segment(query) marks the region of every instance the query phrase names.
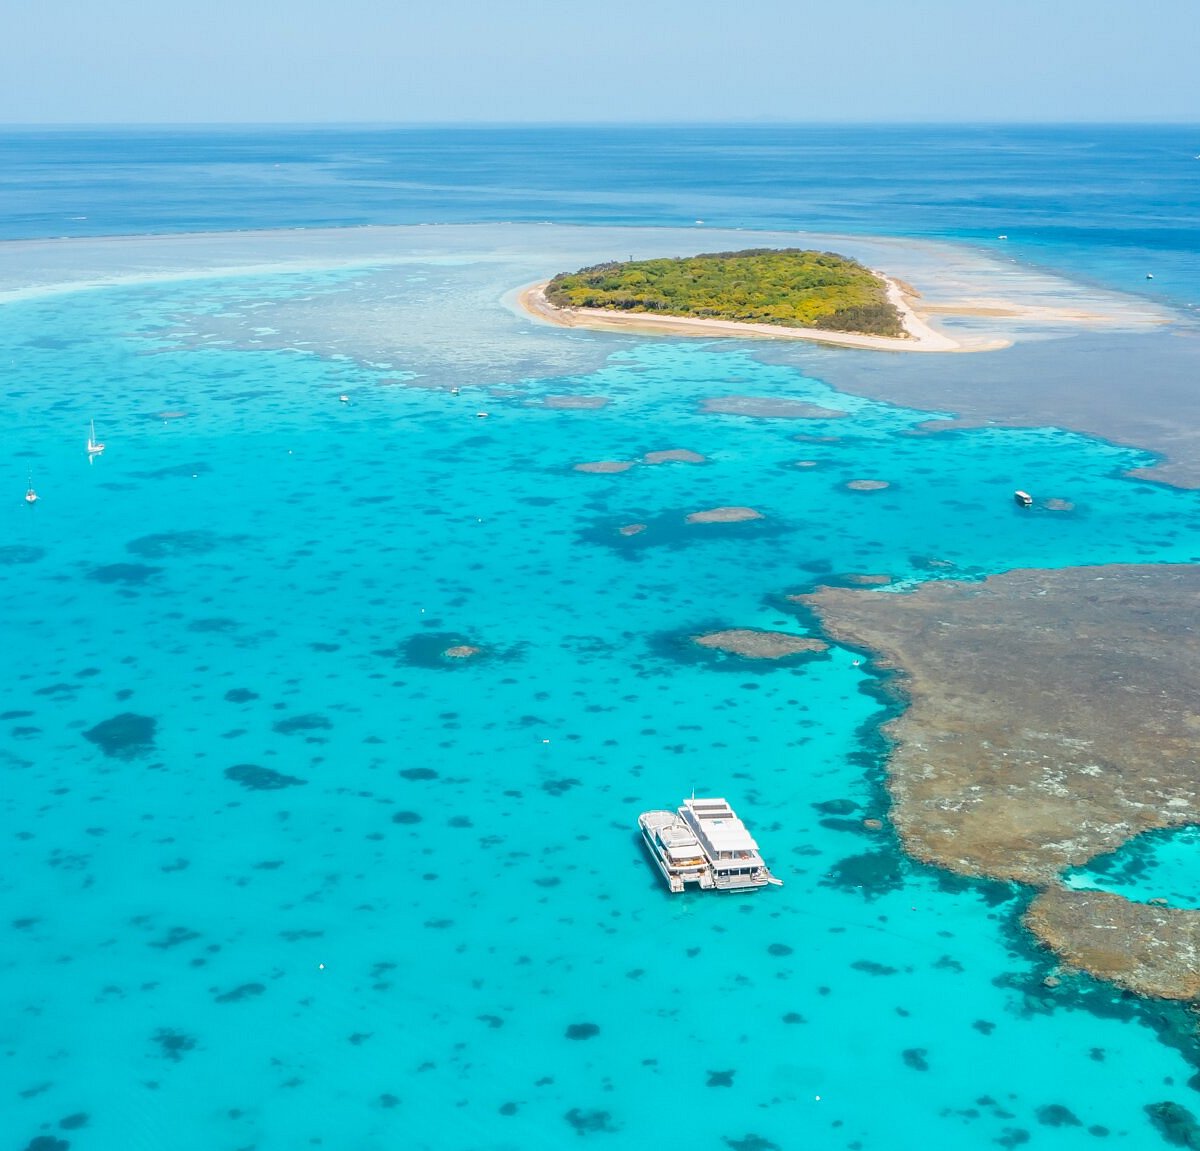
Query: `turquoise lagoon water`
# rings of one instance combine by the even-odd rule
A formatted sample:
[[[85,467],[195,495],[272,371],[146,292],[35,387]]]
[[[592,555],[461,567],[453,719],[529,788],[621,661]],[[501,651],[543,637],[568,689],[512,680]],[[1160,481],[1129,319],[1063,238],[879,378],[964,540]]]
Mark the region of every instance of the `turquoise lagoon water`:
[[[1200,834],[1194,825],[1181,828],[1147,832],[1129,841],[1114,852],[1094,858],[1087,866],[1070,871],[1064,878],[1071,887],[1114,892],[1134,900],[1163,899],[1174,907],[1200,908],[1200,897],[1196,889],[1196,861],[1200,846]]]
[[[319,311],[356,316],[345,270],[230,280],[212,276],[26,298],[0,308],[7,400],[3,564],[4,867],[0,919],[6,926],[0,1079],[5,1147],[296,1149],[643,1147],[657,1139],[713,1151],[818,1148],[1155,1146],[1146,1104],[1191,1101],[1195,1056],[1186,1019],[1083,981],[1043,988],[1053,964],[1022,935],[1020,889],[963,882],[905,860],[889,833],[862,825],[886,814],[880,725],[890,713],[864,654],[845,650],[773,667],[699,653],[685,637],[721,625],[805,630],[783,597],[822,579],[883,572],[903,582],[1037,565],[1196,561],[1200,496],[1123,477],[1146,456],[1056,429],[923,432],[939,416],[844,396],[820,381],[829,350],[796,347],[786,365],[761,363],[753,346],[544,330],[496,306],[446,359],[431,291],[496,300],[490,285],[527,282],[531,259],[494,228],[449,266],[370,272],[366,290],[412,316],[391,353],[296,338]],[[668,896],[635,837],[636,814],[693,792],[725,794],[752,827],[785,887],[747,897]],[[759,417],[706,411],[706,400],[802,400],[841,415]],[[746,504],[764,518],[733,525],[688,525],[689,511]],[[705,463],[645,464],[648,451],[694,450]],[[1023,514],[1010,497],[1033,476],[1040,506]],[[456,664],[439,654],[456,642],[481,646],[481,658]],[[92,417],[108,449],[89,463],[82,445]],[[595,460],[633,463],[616,475],[574,470]],[[607,401],[594,408],[556,408],[563,396]],[[42,498],[31,508],[19,498],[30,475]],[[877,492],[847,488],[856,478],[886,481]]]

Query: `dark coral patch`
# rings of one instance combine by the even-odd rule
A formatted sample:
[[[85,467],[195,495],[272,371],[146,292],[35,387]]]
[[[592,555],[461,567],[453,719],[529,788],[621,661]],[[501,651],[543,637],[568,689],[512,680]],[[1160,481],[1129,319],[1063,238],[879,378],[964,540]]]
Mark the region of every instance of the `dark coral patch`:
[[[298,732],[330,729],[333,725],[328,718],[318,714],[304,714],[286,718],[274,724],[272,729],[281,734],[290,734]]]
[[[188,630],[197,633],[229,633],[235,631],[240,626],[236,620],[225,617],[209,617],[196,619],[188,624]]]
[[[391,648],[378,650],[375,654],[422,668],[441,669],[459,668],[473,665],[497,653],[481,645],[478,640],[458,633],[429,631],[415,634]]]
[[[44,1135],[33,1138],[26,1146],[25,1151],[69,1151],[70,1145],[68,1141]]]
[[[557,797],[566,793],[572,788],[580,785],[580,780],[573,778],[564,778],[544,781],[541,785],[542,789],[551,795]]]
[[[83,733],[85,738],[97,745],[106,756],[122,759],[132,759],[147,753],[153,748],[157,722],[154,718],[126,712],[101,722]]]
[[[707,1074],[706,1086],[711,1087],[732,1087],[735,1070],[719,1071],[710,1071]]]
[[[236,703],[245,703],[259,698],[259,694],[249,689],[241,688],[235,688],[225,693],[225,701]]]
[[[776,957],[785,957],[793,954],[793,948],[788,945],[780,943],[772,943],[767,949],[769,954]]]
[[[1144,1106],[1144,1110],[1153,1124],[1165,1141],[1173,1145],[1188,1148],[1200,1148],[1200,1125],[1191,1111],[1182,1105],[1171,1101],[1164,1101]]]
[[[252,982],[240,985],[227,992],[214,996],[214,1002],[222,1004],[234,1002],[249,998],[253,998],[263,994],[266,989],[264,984]]]
[[[83,1112],[78,1112],[67,1116],[60,1120],[58,1126],[62,1129],[66,1130],[77,1129],[86,1126],[89,1118],[88,1114]]]
[[[994,1140],[998,1145],[1011,1149],[1029,1142],[1030,1136],[1029,1132],[1021,1128],[1005,1128],[1002,1134]]]
[[[417,812],[409,810],[404,810],[395,813],[392,817],[393,822],[399,824],[415,824],[422,821],[422,816]]]
[[[903,884],[903,873],[900,860],[894,852],[885,850],[846,857],[835,864],[822,881],[826,885],[850,891],[858,891],[869,899],[900,888]]]
[[[141,585],[160,573],[164,569],[150,565],[127,563],[118,563],[93,567],[87,574],[87,578],[101,583],[110,584]]]
[[[214,551],[224,542],[221,536],[210,531],[197,530],[151,534],[129,541],[126,545],[127,551],[149,558],[163,558],[199,555]],[[188,475],[194,469],[188,468]]]
[[[1054,1127],[1073,1126],[1082,1126],[1081,1122],[1069,1108],[1060,1104],[1052,1104],[1040,1107],[1036,1111],[1036,1116],[1039,1122],[1045,1125]]]
[[[843,816],[851,814],[857,810],[859,805],[855,801],[848,799],[836,799],[813,803],[812,806],[821,813],[826,815]]]
[[[307,781],[299,778],[290,776],[258,765],[248,764],[239,764],[226,769],[224,776],[250,790],[277,790],[293,786],[305,785]]]
[[[740,1139],[726,1136],[722,1140],[734,1151],[781,1151],[779,1145],[768,1139],[751,1133]]]
[[[588,1022],[583,1023],[577,1023],[569,1025],[566,1030],[566,1038],[573,1040],[584,1040],[589,1039],[599,1034],[599,1029],[598,1025]]]
[[[196,1039],[182,1032],[171,1029],[163,1028],[154,1033],[154,1040],[160,1047],[164,1057],[173,1061],[180,1061],[184,1054],[194,1049],[196,1045]]]
[[[420,767],[422,768],[414,768],[404,769],[398,772],[402,778],[413,781],[418,781],[431,780],[437,778],[438,774],[434,769]]]
[[[850,964],[852,968],[870,975],[881,976],[894,975],[899,972],[897,968],[870,960],[859,960]]]
[[[151,942],[149,946],[165,950],[190,942],[201,937],[200,933],[183,926],[173,926],[161,940]]]
[[[927,1050],[920,1048],[912,1048],[902,1051],[902,1057],[905,1065],[915,1070],[922,1071],[929,1071],[929,1066],[927,1060]]]
[[[45,554],[45,549],[26,545],[9,545],[0,548],[0,566],[24,564],[36,562],[42,559]]]
[[[611,1132],[616,1130],[612,1123],[611,1113],[601,1110],[585,1110],[578,1108],[573,1108],[563,1116],[578,1134],[586,1134],[596,1132]]]

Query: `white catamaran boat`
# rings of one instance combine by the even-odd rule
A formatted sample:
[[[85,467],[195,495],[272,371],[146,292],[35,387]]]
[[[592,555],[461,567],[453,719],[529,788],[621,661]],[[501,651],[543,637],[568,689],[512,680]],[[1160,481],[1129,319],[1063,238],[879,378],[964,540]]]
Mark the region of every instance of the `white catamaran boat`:
[[[697,838],[677,812],[665,810],[652,810],[639,815],[639,826],[646,844],[665,879],[672,893],[682,893],[690,882],[702,888],[713,889],[714,883],[710,867]]]
[[[103,443],[97,441],[95,436],[94,419],[90,424],[90,431],[87,443],[87,453],[91,456],[97,455],[103,452],[105,447]]]
[[[701,888],[728,892],[754,890],[772,884],[780,886],[783,882],[772,875],[759,854],[757,843],[726,801],[719,798],[699,799],[692,797],[676,811],[648,811],[639,816],[639,824],[645,841],[673,894],[684,891],[690,882]]]

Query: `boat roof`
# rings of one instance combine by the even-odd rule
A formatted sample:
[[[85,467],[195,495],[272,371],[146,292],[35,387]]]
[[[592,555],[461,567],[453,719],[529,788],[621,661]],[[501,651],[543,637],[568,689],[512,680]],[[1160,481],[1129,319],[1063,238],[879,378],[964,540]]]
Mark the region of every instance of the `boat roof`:
[[[695,826],[704,836],[711,848],[718,852],[757,852],[759,846],[725,800],[720,798],[693,799],[684,800],[684,808],[691,812]]]

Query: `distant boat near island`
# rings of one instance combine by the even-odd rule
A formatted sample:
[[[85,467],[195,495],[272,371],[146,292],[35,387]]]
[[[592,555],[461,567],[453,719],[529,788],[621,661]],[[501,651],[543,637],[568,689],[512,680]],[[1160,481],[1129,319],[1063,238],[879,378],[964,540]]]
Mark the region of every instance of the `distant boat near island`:
[[[1019,489],[1014,492],[1013,497],[1016,504],[1022,507],[1030,507],[1033,503],[1033,499],[1031,495],[1024,491]]]

